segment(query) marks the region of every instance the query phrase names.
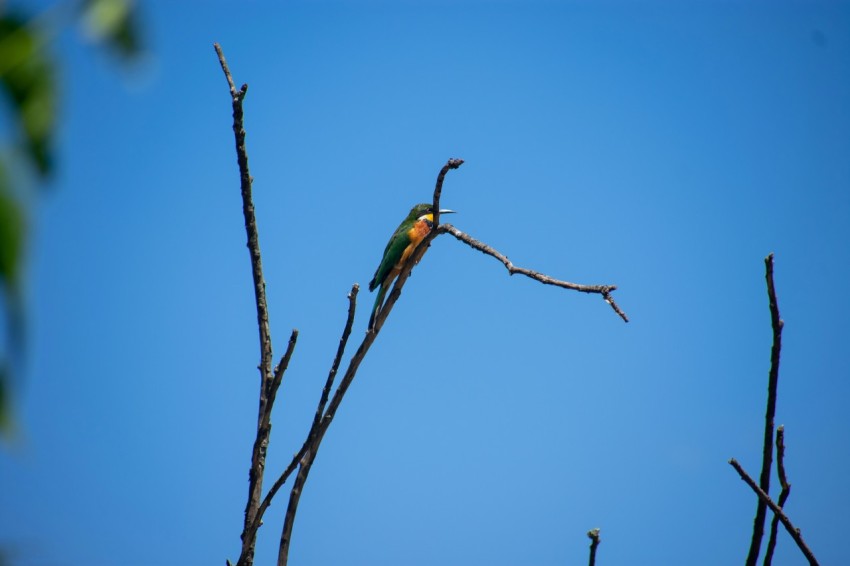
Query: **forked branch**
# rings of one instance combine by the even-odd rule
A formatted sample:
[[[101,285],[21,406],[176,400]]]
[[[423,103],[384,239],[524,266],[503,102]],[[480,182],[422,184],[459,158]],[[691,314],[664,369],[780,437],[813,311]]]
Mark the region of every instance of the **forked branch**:
[[[272,486],[260,504],[252,529],[255,534],[262,522],[262,517],[277,493],[291,475],[298,467],[308,450],[315,440],[326,404],[337,372],[352,329],[356,307],[356,298],[359,291],[359,285],[354,284],[348,296],[349,302],[349,308],[346,323],[341,337],[336,356],[334,360],[319,401],[313,423],[301,448],[293,457],[290,463]]]
[[[773,276],[773,254],[769,254],[765,259],[766,279],[773,335],[768,388],[768,399],[765,420],[765,431],[760,486],[751,478],[734,458],[728,460],[741,477],[758,496],[758,503],[750,549],[745,564],[755,566],[758,556],[764,529],[764,523],[767,507],[775,514],[764,562],[765,566],[770,566],[776,541],[777,521],[781,522],[812,566],[819,564],[798,531],[781,509],[790,493],[790,485],[787,481],[784,464],[784,429],[781,425],[776,432],[777,462],[778,474],[782,488],[778,505],[772,501],[768,494],[772,457],[774,422],[781,348],[781,335],[784,324],[780,317]]]
[[[777,429],[776,434],[777,464],[777,472],[781,487],[781,491],[778,500],[778,506],[783,509],[790,494],[791,485],[787,480],[784,462],[785,447],[784,442],[784,428],[781,424]],[[779,519],[775,514],[771,523],[771,528],[765,555],[763,566],[771,566],[776,543]]]
[[[773,511],[809,562],[810,566],[818,566],[818,562],[812,552],[808,547],[802,537],[800,530],[793,525],[790,520],[780,507],[775,503],[771,499],[754,481],[734,458],[729,460],[729,464],[737,471],[741,478],[756,494],[763,503]]]
[[[258,325],[260,350],[260,387],[257,430],[252,449],[248,494],[241,537],[242,545],[238,566],[249,566],[253,563],[256,535],[255,525],[259,523],[258,513],[261,496],[266,457],[271,428],[270,416],[275,397],[297,342],[298,331],[293,329],[286,352],[276,368],[272,369],[273,353],[258,231],[252,196],[252,179],[249,169],[245,137],[243,103],[248,88],[247,83],[237,90],[220,45],[216,43],[214,47],[229,88],[233,114],[233,128],[239,172],[243,214],[252,273]]]
[[[585,285],[559,280],[533,270],[515,266],[504,254],[466,234],[450,224],[441,224],[438,229],[440,233],[448,233],[471,247],[495,258],[503,263],[511,275],[521,274],[545,284],[581,292],[599,294],[625,322],[629,321],[628,317],[619,307],[613,299],[611,293],[618,288],[614,285]]]
[[[784,324],[780,317],[773,276],[774,258],[772,253],[765,258],[765,276],[766,280],[773,335],[773,342],[771,352],[771,363],[769,373],[768,393],[763,440],[763,451],[762,466],[759,484],[763,492],[769,494],[770,478],[773,454],[774,422],[776,407],[781,347],[781,337]],[[750,547],[746,561],[746,566],[756,566],[764,531],[764,526],[766,515],[766,506],[763,500],[759,499],[757,505],[757,509],[753,524],[753,530]]]

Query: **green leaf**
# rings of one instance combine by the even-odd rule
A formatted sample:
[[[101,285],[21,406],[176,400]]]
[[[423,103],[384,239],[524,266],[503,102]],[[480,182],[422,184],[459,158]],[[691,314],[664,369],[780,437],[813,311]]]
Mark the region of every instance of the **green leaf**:
[[[14,376],[12,361],[23,355],[25,334],[24,304],[21,291],[21,268],[26,232],[26,228],[23,210],[11,190],[3,161],[0,159],[0,293],[3,299],[0,311],[4,317],[3,323],[6,331],[0,333],[6,340],[0,351],[0,437],[10,438],[14,431],[14,420],[12,414],[12,380]]]
[[[24,212],[16,198],[12,195],[4,167],[4,163],[0,160],[0,294],[2,298],[0,309],[4,319],[5,332],[0,332],[0,336],[5,336],[5,343],[2,347],[5,351],[5,357],[0,353],[0,379],[6,401],[9,402],[9,380],[13,374],[13,366],[5,362],[22,359],[25,343],[25,308],[21,284],[22,261],[26,237],[26,226]],[[0,412],[8,410],[8,405],[0,409]]]
[[[54,64],[45,48],[46,38],[28,28],[23,18],[13,14],[8,14],[0,17],[0,88],[5,91],[12,104],[23,138],[22,145],[40,175],[47,175],[51,170],[51,155],[52,139],[56,117],[56,85]]]
[[[89,35],[96,41],[103,42],[106,46],[124,59],[132,59],[141,53],[141,49],[138,16],[133,0],[85,0],[82,5],[82,14],[85,27]]]
[[[25,235],[25,228],[24,217],[20,206],[10,193],[6,177],[3,170],[2,163],[0,163],[0,282],[6,295],[12,289],[16,288],[18,284],[21,260]]]

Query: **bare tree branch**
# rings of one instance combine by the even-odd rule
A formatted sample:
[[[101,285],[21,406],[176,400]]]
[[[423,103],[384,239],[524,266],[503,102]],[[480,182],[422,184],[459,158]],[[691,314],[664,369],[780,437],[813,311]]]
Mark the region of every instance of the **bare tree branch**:
[[[252,527],[254,533],[261,527],[264,514],[279,490],[285,483],[298,466],[311,443],[311,437],[308,435],[300,450],[294,455],[290,463],[284,471],[275,482],[264,498],[257,512],[255,521]]]
[[[354,323],[354,316],[357,306],[357,294],[361,287],[355,283],[348,295],[348,314],[336,354],[316,409],[316,413],[304,444],[268,492],[260,505],[253,528],[256,532],[259,528],[265,513],[277,493],[295,469],[300,465],[302,466],[296,478],[298,498],[313,460],[308,454],[308,449],[314,444],[323,412],[337,371]],[[287,516],[290,523],[294,522],[298,499],[293,502],[292,493],[290,493],[290,501],[291,511],[287,508]],[[292,524],[286,524],[288,519],[284,519],[284,527],[286,543],[286,556],[288,556],[288,549],[290,537],[292,530]]]
[[[217,42],[214,46],[230,89],[233,109],[233,129],[235,137],[237,157],[240,174],[240,182],[243,205],[243,213],[253,277],[261,352],[260,372],[263,383],[271,378],[272,352],[268,313],[257,225],[252,198],[252,178],[249,171],[247,151],[245,143],[246,133],[244,127],[243,101],[249,85],[245,84],[237,91],[220,46]]]
[[[353,325],[356,307],[356,298],[359,291],[359,286],[355,283],[352,287],[352,289],[348,296],[349,300],[349,307],[347,320],[339,344],[338,349],[324,387],[322,393],[314,418],[313,424],[311,428],[311,435],[313,435],[319,424],[328,401],[329,395],[350,335]]]
[[[740,476],[750,487],[757,495],[760,501],[764,503],[766,507],[769,507],[782,523],[786,530],[795,542],[807,559],[811,566],[818,566],[818,563],[812,552],[808,547],[802,537],[800,530],[793,525],[790,520],[780,507],[775,503],[771,499],[755,482],[746,472],[736,460],[733,458],[729,460],[729,464],[733,466]]]
[[[783,508],[790,494],[791,485],[788,483],[784,465],[784,455],[785,451],[784,440],[784,426],[780,425],[777,429],[776,434],[777,462],[777,472],[781,487],[781,491],[778,500],[778,507]],[[771,566],[776,543],[779,519],[775,514],[771,522],[771,528],[763,566]]]
[[[271,414],[277,391],[287,368],[295,347],[299,333],[297,329],[293,329],[286,352],[276,368],[271,381],[265,380],[265,388],[261,393],[260,420],[252,454],[261,456],[256,462],[259,467],[255,470],[252,456],[252,474],[259,478],[258,485],[261,491],[266,456],[271,429]],[[259,512],[259,493],[255,502],[252,520],[243,527],[243,539],[256,538],[256,526],[262,521]]]
[[[299,504],[304,485],[316,455],[314,451],[308,450],[304,455],[299,465],[299,470],[290,493],[290,498],[287,508],[280,540],[278,560],[278,566],[286,566],[288,562],[288,555],[291,539],[291,535],[298,504]],[[319,448],[316,443],[315,448]]]
[[[313,423],[305,441],[300,450],[294,455],[293,459],[268,492],[259,507],[255,522],[252,527],[255,532],[261,524],[262,517],[276,494],[299,464],[303,462],[309,448],[314,441],[318,430],[322,413],[326,404],[337,371],[349,337],[352,329],[356,307],[356,297],[360,287],[355,284],[348,296],[349,300],[348,316],[338,349],[321,396]],[[291,518],[294,520],[294,511]],[[291,533],[291,525],[288,529]]]
[[[237,90],[222,50],[219,43],[214,43],[213,45],[218,57],[220,65],[224,73],[230,89],[231,96],[234,100],[237,98],[244,98],[244,92],[240,94]],[[247,84],[243,84],[242,90],[247,92]]]
[[[281,360],[275,368],[273,375],[273,379],[267,384],[268,388],[267,395],[268,400],[266,408],[265,419],[266,423],[270,425],[270,418],[273,405],[284,375],[287,369],[296,344],[299,333],[298,329],[293,329],[288,344],[287,349]]]
[[[287,352],[276,369],[272,372],[272,342],[269,326],[269,318],[259,243],[259,236],[252,198],[252,179],[249,169],[245,137],[243,103],[248,87],[247,83],[237,90],[222,50],[219,44],[215,43],[214,47],[229,87],[233,111],[233,127],[240,178],[243,212],[255,294],[260,348],[260,394],[256,437],[252,449],[251,466],[249,472],[249,488],[242,535],[242,547],[238,566],[251,566],[253,562],[256,534],[255,524],[260,503],[266,455],[271,427],[270,420],[271,408],[277,391],[297,340],[297,330],[293,331]]]
[[[771,351],[771,364],[769,372],[768,397],[765,419],[762,466],[759,485],[765,493],[769,493],[771,466],[772,468],[774,428],[781,346],[781,336],[784,323],[780,318],[773,277],[774,258],[772,253],[765,257],[766,279],[773,334],[773,343]],[[753,525],[753,532],[750,547],[746,561],[746,566],[756,566],[764,531],[764,525],[766,513],[766,506],[763,500],[759,499]]]
[[[567,289],[588,293],[600,294],[603,298],[626,323],[630,320],[614,301],[610,294],[618,287],[611,285],[585,285],[559,280],[533,270],[517,267],[504,255],[487,245],[466,234],[450,224],[441,224],[437,230],[441,233],[448,233],[471,247],[495,258],[503,263],[511,275],[518,273],[548,285],[552,285]]]
[[[450,158],[442,168],[438,175],[434,192],[432,205],[433,215],[433,222],[434,226],[439,226],[440,212],[440,203],[442,187],[445,177],[449,170],[459,168],[464,163],[464,159]]]
[[[587,535],[591,540],[589,562],[589,566],[595,566],[596,555],[597,549],[601,541],[600,536],[600,530],[598,527],[587,532]]]
[[[298,336],[298,331],[293,329],[286,352],[275,370],[273,380],[265,382],[267,389],[261,392],[261,399],[265,397],[265,403],[261,403],[261,411],[260,420],[252,454],[263,456],[259,461],[259,469],[255,472],[259,479],[259,484],[261,489],[265,460],[271,429],[271,414],[277,391],[290,361]],[[243,540],[246,536],[250,538],[256,536],[256,528],[261,520],[259,512],[259,499],[253,511],[253,517],[250,523],[246,524],[243,531]],[[255,473],[252,459],[252,473]]]
[[[353,381],[360,364],[377,336],[378,329],[370,329],[366,334],[361,344],[349,363],[348,367],[329,405],[319,420],[315,419],[304,445],[285,472],[288,478],[297,464],[298,474],[291,490],[280,541],[278,559],[278,566],[287,566],[293,526],[303,487],[316,456],[320,445],[346,392]],[[339,349],[318,407],[323,410],[342,352]],[[339,348],[343,349],[353,321],[353,299],[350,294],[349,316]],[[280,486],[287,479],[281,476]],[[273,489],[279,486],[277,481]],[[408,268],[413,266],[408,261]],[[270,490],[269,496],[274,496]]]
[[[309,433],[303,445],[283,474],[275,484],[263,502],[260,515],[268,506],[275,493],[297,467],[298,473],[292,488],[281,535],[278,559],[278,566],[286,566],[288,562],[288,554],[290,547],[292,530],[302,490],[321,443],[333,419],[335,414],[355,376],[360,364],[378,335],[378,329],[370,329],[365,335],[363,340],[349,363],[348,367],[328,407],[316,425]]]
[[[286,352],[275,370],[272,380],[265,380],[265,389],[261,390],[260,419],[252,453],[252,460],[251,477],[259,478],[255,485],[261,490],[266,456],[271,429],[271,413],[277,392],[294,350],[298,336],[298,330],[293,329]],[[249,494],[249,503],[252,507],[252,519],[244,525],[242,534],[243,546],[237,566],[250,566],[253,559],[253,553],[256,540],[256,533],[262,520],[262,514],[259,502],[259,493],[255,496],[253,490]]]
[[[250,530],[254,537],[262,523],[262,518],[279,490],[302,461],[309,447],[313,443],[318,430],[322,413],[327,402],[328,397],[352,328],[356,309],[356,298],[359,291],[359,285],[354,284],[351,291],[348,295],[349,307],[346,323],[341,337],[339,346],[321,396],[313,423],[301,448],[293,457],[290,463],[272,486],[260,504]]]

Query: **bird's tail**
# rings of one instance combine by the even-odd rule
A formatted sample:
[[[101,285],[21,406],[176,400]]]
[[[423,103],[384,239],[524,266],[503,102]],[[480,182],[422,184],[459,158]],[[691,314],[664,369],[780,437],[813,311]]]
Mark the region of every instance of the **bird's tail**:
[[[383,285],[381,285],[376,297],[369,323],[368,327],[370,330],[374,328],[375,321],[379,311],[382,305],[383,301],[387,288]]]

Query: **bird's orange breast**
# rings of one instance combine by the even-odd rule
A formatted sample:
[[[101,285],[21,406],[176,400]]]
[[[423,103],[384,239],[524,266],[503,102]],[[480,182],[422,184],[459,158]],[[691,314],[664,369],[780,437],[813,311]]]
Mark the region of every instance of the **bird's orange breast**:
[[[424,219],[419,219],[414,223],[413,227],[409,230],[408,235],[411,240],[412,245],[417,246],[428,234],[431,230],[432,222]]]
[[[428,234],[431,230],[431,221],[421,219],[416,221],[407,234],[410,239],[410,243],[403,252],[402,256],[396,266],[400,269],[405,263],[416,248]]]

